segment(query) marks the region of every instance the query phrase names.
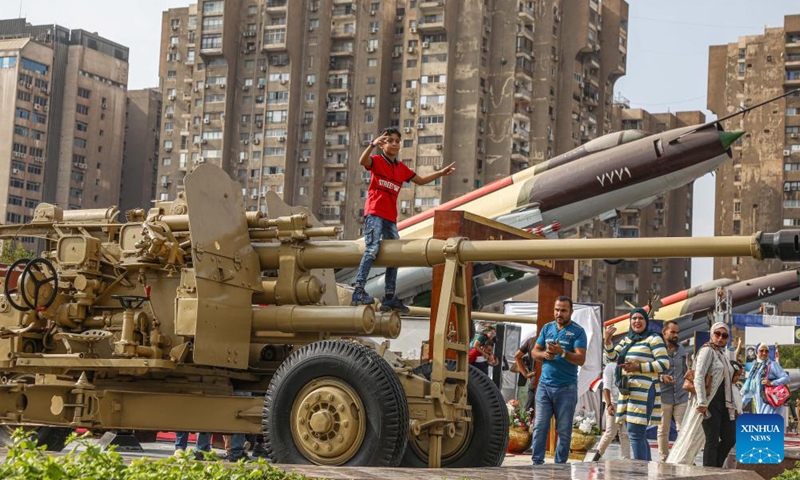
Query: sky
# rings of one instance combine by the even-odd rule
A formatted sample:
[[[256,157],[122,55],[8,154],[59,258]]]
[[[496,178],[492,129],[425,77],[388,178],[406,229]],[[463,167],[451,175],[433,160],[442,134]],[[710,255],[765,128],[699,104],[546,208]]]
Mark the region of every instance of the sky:
[[[632,108],[642,108],[654,113],[667,111],[704,110],[709,120],[715,117],[706,107],[708,46],[736,42],[740,36],[763,34],[765,27],[782,27],[784,14],[800,14],[800,2],[784,0],[630,0],[627,72],[616,84],[615,91],[628,99]],[[170,8],[188,6],[191,0],[137,0],[130,2],[102,0],[0,0],[0,18],[26,17],[29,22],[36,24],[56,23],[68,28],[79,28],[94,32],[130,48],[130,68],[129,89],[157,87],[161,13]],[[708,175],[695,182],[693,236],[713,236],[714,200],[714,177]],[[712,280],[712,260],[696,258],[693,262],[692,285]],[[563,0],[568,9],[569,0]]]

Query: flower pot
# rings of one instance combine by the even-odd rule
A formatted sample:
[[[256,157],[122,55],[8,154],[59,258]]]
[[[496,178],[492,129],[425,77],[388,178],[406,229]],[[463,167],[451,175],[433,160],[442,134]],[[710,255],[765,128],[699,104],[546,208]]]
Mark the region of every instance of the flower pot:
[[[532,435],[526,427],[509,427],[509,441],[507,449],[507,453],[521,454],[531,446],[532,440]]]
[[[570,450],[574,452],[585,452],[594,446],[598,439],[596,435],[592,434],[586,434],[578,429],[573,429],[570,447]]]

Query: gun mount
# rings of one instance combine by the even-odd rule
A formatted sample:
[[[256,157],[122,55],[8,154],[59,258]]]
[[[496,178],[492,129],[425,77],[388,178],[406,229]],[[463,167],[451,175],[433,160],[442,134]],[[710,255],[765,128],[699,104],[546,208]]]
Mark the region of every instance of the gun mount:
[[[468,467],[501,464],[508,439],[507,413],[499,390],[467,362],[469,309],[465,297],[465,263],[543,259],[738,256],[792,260],[800,259],[800,231],[787,231],[750,237],[581,240],[470,241],[463,238],[384,241],[376,266],[445,266],[445,280],[437,314],[432,362],[419,366],[390,352],[388,342],[378,345],[365,337],[397,338],[402,327],[397,313],[377,313],[373,307],[327,305],[324,269],[357,266],[364,249],[359,242],[321,240],[337,233],[336,228],[314,227],[308,214],[296,213],[270,218],[256,212],[244,212],[240,187],[215,166],[202,165],[185,178],[186,191],[170,202],[158,202],[149,212],[129,211],[125,223],[115,222],[116,209],[72,211],[41,203],[31,224],[0,227],[0,237],[31,236],[46,241],[42,257],[10,267],[0,302],[0,367],[5,381],[0,386],[0,424],[38,426],[43,442],[58,448],[58,431],[74,428],[165,430],[264,433],[272,462],[331,465],[438,466]],[[457,331],[445,331],[452,305],[457,313]],[[447,369],[445,352],[455,352],[456,361]]]

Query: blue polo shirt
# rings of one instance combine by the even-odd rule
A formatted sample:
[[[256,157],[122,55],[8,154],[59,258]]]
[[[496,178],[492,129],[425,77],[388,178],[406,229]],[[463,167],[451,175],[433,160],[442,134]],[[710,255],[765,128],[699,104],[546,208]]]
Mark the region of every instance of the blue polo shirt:
[[[576,348],[587,349],[587,337],[584,329],[573,321],[559,331],[557,323],[553,321],[545,325],[538,336],[537,343],[546,349],[546,342],[556,343],[557,341],[565,352],[574,352]],[[542,364],[540,383],[553,387],[577,384],[578,372],[578,366],[567,361],[562,354],[551,360],[544,360]]]

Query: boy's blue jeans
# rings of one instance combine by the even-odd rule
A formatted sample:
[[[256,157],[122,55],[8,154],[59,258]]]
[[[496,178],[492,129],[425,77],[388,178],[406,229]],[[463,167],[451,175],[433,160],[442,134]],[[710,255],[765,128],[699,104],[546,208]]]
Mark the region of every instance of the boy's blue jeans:
[[[578,399],[577,390],[577,384],[561,386],[549,386],[539,382],[536,394],[536,414],[533,432],[532,459],[534,465],[544,463],[546,444],[552,416],[555,415],[558,440],[555,452],[555,463],[566,463],[569,457],[574,415]]]
[[[396,223],[382,218],[376,215],[371,214],[366,217],[364,231],[365,251],[360,263],[355,283],[356,286],[363,287],[366,283],[369,272],[375,259],[378,254],[380,245],[380,240],[385,239],[398,239],[399,235],[397,229]],[[393,295],[396,289],[397,268],[386,268],[385,273],[385,293]]]

